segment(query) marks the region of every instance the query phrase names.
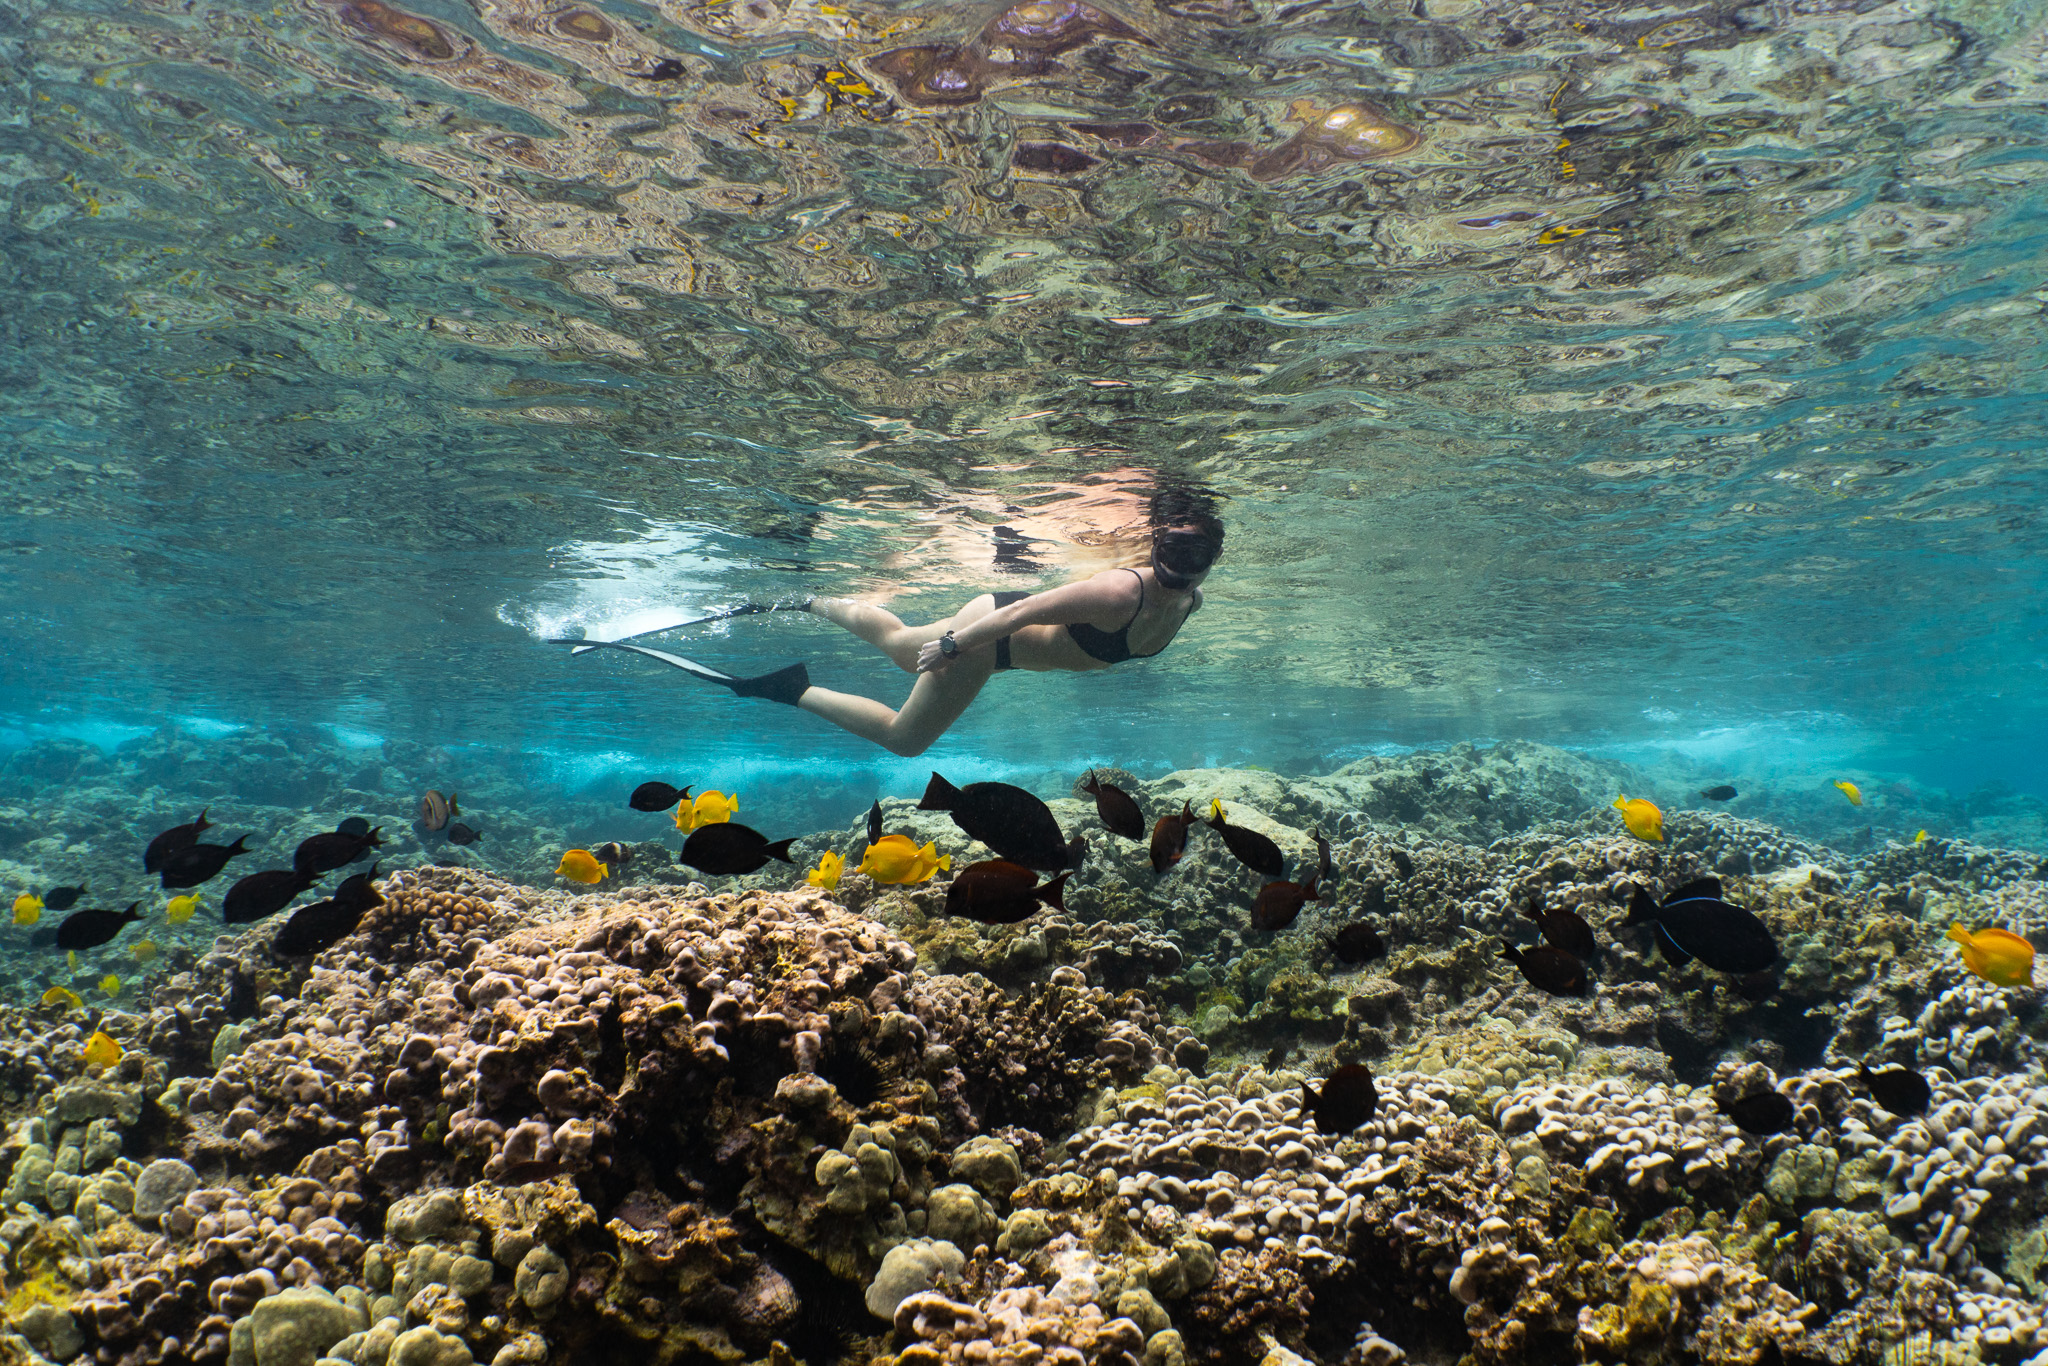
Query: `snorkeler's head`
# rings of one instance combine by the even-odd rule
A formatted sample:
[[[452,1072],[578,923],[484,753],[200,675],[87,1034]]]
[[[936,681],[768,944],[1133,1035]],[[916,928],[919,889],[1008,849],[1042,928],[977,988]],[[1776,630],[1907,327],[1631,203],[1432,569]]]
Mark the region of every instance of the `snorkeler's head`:
[[[1185,487],[1165,487],[1156,491],[1150,501],[1149,518],[1153,533],[1152,566],[1160,584],[1172,591],[1185,591],[1201,581],[1220,554],[1225,531],[1214,511],[1214,501],[1205,494]]]

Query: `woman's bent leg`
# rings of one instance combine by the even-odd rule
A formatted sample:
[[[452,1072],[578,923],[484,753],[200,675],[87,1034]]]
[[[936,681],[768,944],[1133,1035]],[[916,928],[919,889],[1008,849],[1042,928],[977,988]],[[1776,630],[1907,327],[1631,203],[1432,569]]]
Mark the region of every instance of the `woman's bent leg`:
[[[797,706],[906,758],[920,754],[944,734],[974,700],[992,672],[992,661],[962,659],[942,672],[921,674],[901,708],[893,710],[873,699],[812,686],[804,692]]]
[[[918,652],[924,644],[992,609],[994,600],[987,594],[971,601],[952,617],[920,626],[910,626],[884,608],[846,598],[814,598],[809,609],[883,651],[902,671],[915,673]]]

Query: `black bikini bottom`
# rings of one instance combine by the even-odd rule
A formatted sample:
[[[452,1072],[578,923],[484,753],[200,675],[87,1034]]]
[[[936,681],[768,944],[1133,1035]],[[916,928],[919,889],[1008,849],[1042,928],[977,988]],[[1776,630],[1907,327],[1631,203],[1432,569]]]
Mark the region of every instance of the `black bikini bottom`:
[[[1011,661],[1011,637],[1007,636],[998,639],[995,648],[995,671],[1003,671],[1010,670],[1014,667]],[[1029,591],[1013,591],[994,592],[992,596],[995,608],[999,610],[1032,595]]]

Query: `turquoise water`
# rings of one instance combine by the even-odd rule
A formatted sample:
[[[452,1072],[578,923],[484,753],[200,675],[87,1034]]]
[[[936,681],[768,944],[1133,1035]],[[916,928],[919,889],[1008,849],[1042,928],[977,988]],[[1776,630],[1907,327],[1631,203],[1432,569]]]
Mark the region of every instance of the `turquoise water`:
[[[1514,736],[1821,784],[1838,770],[1961,793],[1990,782],[2045,795],[2043,480],[2043,7],[1809,6],[1706,17],[1590,7],[1164,5],[1133,9],[777,6],[356,4],[17,4],[0,21],[9,116],[0,125],[0,421],[10,479],[0,510],[0,703],[21,738],[213,723],[524,752],[569,786],[640,757],[767,773],[856,767],[908,792],[923,775],[806,716],[744,703],[624,658],[567,659],[538,640],[565,629],[605,635],[767,594],[863,593],[921,620],[990,588],[1046,586],[1112,561],[1105,539],[1161,476],[1201,482],[1223,497],[1230,538],[1203,612],[1160,660],[1090,676],[999,677],[933,756],[990,771],[1248,763],[1310,771],[1392,748]],[[903,676],[820,621],[770,617],[695,636],[691,656],[749,674],[802,657],[820,683],[898,700]],[[995,525],[1031,538],[1025,564],[995,565]]]

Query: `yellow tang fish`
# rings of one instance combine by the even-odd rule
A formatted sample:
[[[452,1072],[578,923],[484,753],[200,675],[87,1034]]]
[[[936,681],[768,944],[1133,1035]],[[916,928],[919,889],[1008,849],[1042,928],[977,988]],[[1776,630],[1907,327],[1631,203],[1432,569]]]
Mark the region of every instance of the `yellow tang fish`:
[[[565,852],[556,871],[558,875],[583,884],[594,884],[609,875],[609,867],[595,858],[588,850],[572,849]]]
[[[99,987],[102,992],[110,996],[118,995],[122,989],[122,983],[119,977],[110,973],[100,981]]]
[[[809,872],[806,879],[808,885],[829,890],[837,888],[845,869],[843,857],[834,852],[826,851],[821,856],[818,866]]]
[[[1912,843],[1916,845],[1926,842],[1930,837],[1928,831],[1923,828],[1917,832],[1913,839]]]
[[[2004,929],[1994,928],[1966,931],[1960,923],[1953,923],[1945,937],[1958,943],[1964,964],[1970,971],[1991,984],[2003,987],[2031,986],[2034,948],[2027,940]]]
[[[678,829],[687,832],[711,824],[729,822],[738,807],[737,794],[729,796],[717,791],[706,791],[695,798],[694,803],[679,803],[675,818]]]
[[[40,1003],[44,1007],[60,1005],[67,1009],[82,1008],[84,1003],[78,994],[62,986],[52,986],[41,996]]]
[[[119,1063],[123,1055],[123,1050],[117,1041],[102,1031],[96,1031],[90,1037],[82,1049],[82,1059],[87,1066],[97,1068],[109,1068]]]
[[[172,898],[166,905],[167,918],[170,925],[182,924],[192,919],[201,906],[201,896],[195,892],[186,895]]]
[[[68,968],[71,972],[76,973],[79,966],[79,960],[76,950],[67,950],[67,964]]]
[[[1622,794],[1612,803],[1613,807],[1621,811],[1625,826],[1632,835],[1649,842],[1664,842],[1664,836],[1661,809],[1646,799],[1630,799]]]
[[[1860,807],[1864,804],[1862,795],[1857,785],[1852,782],[1844,780],[1838,780],[1833,783],[1844,795],[1852,805]]]
[[[863,859],[856,871],[865,874],[878,883],[903,885],[928,881],[937,870],[951,870],[950,855],[937,854],[934,841],[919,848],[908,836],[891,834],[867,846]]]
[[[153,941],[145,939],[131,945],[129,951],[131,955],[139,961],[147,961],[155,957],[159,951]]]
[[[23,926],[37,923],[44,905],[41,899],[30,892],[23,892],[13,902],[13,922],[17,925]]]

